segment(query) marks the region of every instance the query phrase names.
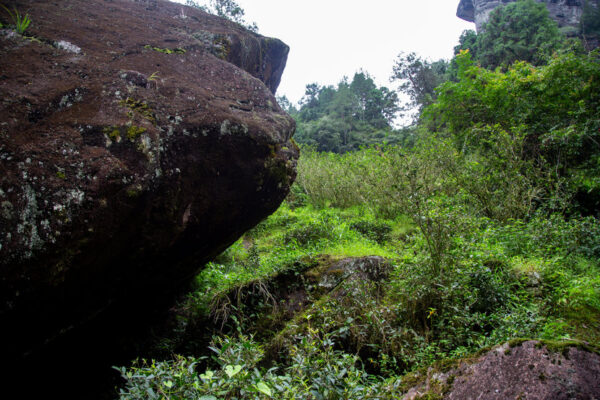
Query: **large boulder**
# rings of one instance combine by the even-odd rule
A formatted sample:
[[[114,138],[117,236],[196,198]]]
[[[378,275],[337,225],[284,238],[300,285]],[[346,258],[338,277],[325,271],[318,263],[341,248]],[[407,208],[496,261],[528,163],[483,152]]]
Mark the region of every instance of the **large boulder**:
[[[484,24],[488,21],[490,13],[497,7],[506,3],[517,1],[518,0],[460,0],[457,12],[458,17],[467,21],[475,23],[477,31],[481,31]],[[546,3],[552,18],[556,20],[560,27],[570,27],[578,30],[581,17],[583,12],[584,0],[538,0],[536,1]],[[597,4],[597,0],[588,0],[594,2]]]
[[[189,280],[203,264],[276,209],[293,183],[298,150],[291,140],[295,127],[294,122],[278,105],[274,97],[286,60],[289,48],[279,40],[262,37],[238,25],[193,8],[161,0],[22,0],[3,3],[8,7],[30,15],[32,23],[24,36],[5,28],[11,21],[5,12],[0,13],[5,29],[0,31],[0,279],[0,358],[4,361],[32,357],[56,341],[101,319],[104,331],[119,336],[127,319],[154,312],[154,308]],[[118,321],[110,315],[122,315]]]

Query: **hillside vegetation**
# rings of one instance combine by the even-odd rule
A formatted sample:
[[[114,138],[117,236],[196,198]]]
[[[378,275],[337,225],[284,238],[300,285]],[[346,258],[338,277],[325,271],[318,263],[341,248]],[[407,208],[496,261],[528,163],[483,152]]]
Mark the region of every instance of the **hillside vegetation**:
[[[395,93],[375,85],[367,73],[357,73],[351,82],[343,79],[337,87],[308,86],[306,99],[298,108],[287,106],[299,123],[298,140],[303,142],[297,180],[282,207],[223,253],[198,275],[196,289],[180,302],[169,328],[157,334],[153,361],[140,360],[120,370],[127,383],[120,391],[120,399],[398,399],[412,387],[423,368],[439,368],[498,344],[520,338],[579,343],[594,348],[600,344],[600,79],[600,53],[587,53],[552,29],[544,46],[539,46],[540,35],[530,35],[534,42],[514,41],[515,45],[543,49],[531,58],[504,59],[484,64],[507,50],[495,51],[493,33],[491,28],[483,39],[464,33],[453,61],[433,63],[402,55],[395,69],[397,79],[418,78],[403,86],[421,111],[414,126],[394,131],[390,117],[397,110]],[[498,10],[490,23],[532,12],[546,24],[552,22],[532,1],[521,1]],[[448,388],[442,385],[426,395],[428,399],[440,399]]]

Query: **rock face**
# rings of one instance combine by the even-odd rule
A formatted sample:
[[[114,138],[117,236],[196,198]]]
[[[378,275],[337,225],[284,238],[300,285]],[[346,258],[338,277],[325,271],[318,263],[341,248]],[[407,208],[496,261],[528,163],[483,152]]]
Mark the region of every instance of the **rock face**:
[[[547,343],[532,341],[521,343],[498,346],[482,356],[461,362],[456,367],[443,371],[436,371],[431,367],[424,376],[418,377],[424,381],[422,385],[412,388],[402,400],[411,400],[419,398],[425,398],[426,394],[436,395],[440,398],[451,400],[487,399],[491,400],[520,399],[542,400],[551,399],[562,400],[575,399],[579,400],[600,398],[600,355],[575,343],[569,344]]]
[[[467,21],[475,23],[477,31],[481,30],[484,24],[488,21],[489,15],[495,8],[503,4],[517,1],[515,0],[461,0],[458,7],[457,14],[458,17]],[[569,27],[578,28],[583,10],[584,0],[538,0],[536,1],[546,3],[552,18],[556,20],[560,27]]]
[[[279,107],[273,95],[281,78],[289,48],[280,41],[256,35],[235,24],[182,5],[160,0],[21,0],[4,4],[30,15],[33,22],[24,37],[6,29],[0,31],[0,275],[0,356],[4,361],[32,357],[42,349],[98,319],[105,321],[105,331],[117,334],[123,327],[106,316],[116,311],[134,316],[148,312],[195,274],[200,266],[277,208],[294,180],[298,148],[290,141],[295,129],[294,121]],[[0,12],[0,21],[10,25],[9,17]]]

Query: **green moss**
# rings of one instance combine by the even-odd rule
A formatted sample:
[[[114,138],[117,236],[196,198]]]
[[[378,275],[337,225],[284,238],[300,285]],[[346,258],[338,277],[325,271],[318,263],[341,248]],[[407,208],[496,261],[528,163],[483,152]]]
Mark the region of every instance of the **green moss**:
[[[56,174],[57,177],[61,179],[65,179],[66,177],[65,173],[61,171],[57,171]]]
[[[127,99],[121,100],[119,104],[130,109],[130,113],[127,114],[132,118],[133,118],[134,113],[137,113],[146,119],[154,124],[156,122],[153,110],[149,106],[146,102],[128,97]]]
[[[273,178],[278,182],[285,186],[290,186],[290,178],[288,169],[285,163],[275,158],[271,158],[268,163],[267,167],[272,178]]]
[[[135,198],[139,196],[140,195],[142,191],[142,186],[139,184],[135,184],[137,185],[133,185],[127,188],[126,193],[127,197],[131,198]]]
[[[165,54],[185,54],[186,50],[182,48],[172,48],[174,49],[156,47],[149,45],[145,45],[144,48],[159,52]]]
[[[407,374],[402,377],[401,380],[400,390],[403,392],[408,392],[412,388],[422,385],[426,382],[427,376],[426,371],[428,370],[425,368],[421,368],[421,369]]]
[[[598,347],[580,341],[572,340],[556,341],[558,340],[536,340],[535,348],[540,349],[545,348],[552,353],[562,354],[564,357],[568,357],[568,353],[571,348],[577,348],[577,349],[600,355],[600,350]],[[521,338],[517,338],[508,342],[510,349],[521,345],[525,342],[530,341],[533,339]]]
[[[131,141],[135,141],[136,138],[147,131],[147,129],[145,128],[134,125],[131,125],[127,130],[127,134],[126,132],[127,138]]]
[[[420,396],[415,397],[414,399],[417,400],[442,400],[443,398],[443,396],[442,395],[430,392],[428,392]]]
[[[103,131],[108,137],[111,141],[115,142],[119,142],[122,137],[126,137],[128,139],[133,143],[139,136],[147,131],[147,129],[143,127],[135,125],[131,125],[129,126],[120,127],[116,126],[109,126],[104,128]]]
[[[292,145],[295,151],[299,153],[300,153],[300,148],[297,142],[292,138],[289,141]]]
[[[114,142],[118,142],[121,136],[121,132],[119,127],[115,126],[108,126],[103,128],[103,132],[107,135],[109,139]]]
[[[458,367],[463,360],[464,359],[446,359],[435,362],[432,366],[435,372],[440,372],[445,373],[453,369]]]
[[[536,348],[541,348],[545,347],[549,352],[562,354],[567,359],[570,348],[576,348],[580,350],[600,355],[600,349],[592,345],[587,344],[583,342],[575,341],[571,340],[563,341],[545,340],[541,340],[536,344]]]
[[[227,36],[223,35],[216,35],[213,40],[213,49],[212,53],[217,57],[223,60],[227,59],[230,53],[231,49],[231,44]]]
[[[577,307],[577,310],[567,310],[563,316],[565,319],[565,325],[570,336],[575,339],[590,343],[600,343],[600,310],[589,306]]]

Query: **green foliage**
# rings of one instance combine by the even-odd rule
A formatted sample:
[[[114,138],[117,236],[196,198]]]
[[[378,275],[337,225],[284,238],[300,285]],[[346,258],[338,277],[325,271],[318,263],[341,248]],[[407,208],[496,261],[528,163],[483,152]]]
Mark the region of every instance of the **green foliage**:
[[[454,47],[454,56],[459,55],[462,51],[469,50],[473,57],[476,58],[476,43],[478,37],[476,31],[472,30],[466,30],[461,33],[459,40],[459,44]]]
[[[301,245],[305,245],[310,244],[322,239],[327,239],[331,237],[333,227],[328,226],[324,224],[316,224],[314,225],[306,226],[290,230],[286,234],[284,238],[284,242],[289,244],[293,242]]]
[[[22,15],[15,7],[12,11],[4,5],[0,4],[0,5],[8,14],[14,26],[14,31],[19,34],[23,35],[32,22],[30,17],[28,13]]]
[[[198,399],[237,398],[260,399],[269,398],[273,393],[271,387],[266,381],[278,381],[269,371],[263,376],[255,367],[262,354],[260,347],[249,337],[240,335],[238,339],[234,339],[227,337],[216,337],[211,347],[216,354],[213,361],[214,369],[207,369],[203,374],[197,371],[199,364],[205,364],[199,359],[189,358],[178,356],[172,361],[160,362],[137,362],[128,370],[124,368],[118,369],[127,383],[125,387],[120,390],[120,399]]]
[[[385,87],[377,87],[367,72],[360,72],[355,74],[351,82],[345,79],[338,83],[337,87],[330,86],[321,87],[317,84],[307,85],[306,92],[299,110],[288,109],[296,119],[298,124],[295,138],[300,144],[311,145],[321,151],[329,151],[339,153],[357,149],[364,145],[398,140],[392,132],[391,126],[398,108],[397,103],[398,99],[396,94]]]
[[[399,81],[400,85],[399,90],[404,93],[410,98],[411,102],[404,107],[403,111],[407,111],[416,107],[418,112],[434,101],[437,95],[434,89],[448,79],[447,72],[449,65],[445,60],[440,60],[432,62],[422,59],[413,52],[408,54],[401,53],[398,57],[393,68],[392,81]]]
[[[302,151],[302,155],[298,164],[298,177],[296,181],[296,186],[300,192],[307,196],[309,201],[317,207],[328,205],[345,208],[365,203],[364,192],[365,181],[363,179],[370,169],[376,169],[376,162],[379,161],[373,149],[341,155],[326,153],[319,153],[315,149],[304,147]]]
[[[475,214],[502,221],[524,218],[532,214],[536,206],[545,196],[543,174],[525,155],[526,150],[525,135],[518,131],[509,133],[497,126],[489,127],[475,128],[470,131],[476,138],[477,144],[469,151],[457,156],[456,162],[446,164],[447,171],[454,179],[457,185],[468,195],[465,200],[470,205]]]
[[[395,148],[371,149],[340,155],[313,153],[304,163],[340,163],[362,183],[363,208],[332,208],[328,200],[318,206],[325,194],[314,190],[304,197],[305,206],[290,209],[286,204],[206,268],[198,277],[198,288],[181,309],[188,310],[182,326],[188,328],[197,322],[205,330],[208,318],[228,304],[229,321],[239,321],[237,336],[215,335],[210,346],[214,356],[209,359],[177,357],[170,361],[138,363],[120,370],[127,383],[121,391],[121,398],[202,398],[274,398],[287,399],[320,398],[327,399],[400,398],[411,386],[411,377],[402,375],[443,359],[464,357],[481,349],[519,337],[540,337],[553,340],[574,339],[597,340],[600,327],[595,328],[600,311],[600,282],[598,275],[600,248],[600,225],[595,217],[568,219],[560,215],[537,215],[530,220],[492,219],[472,215],[474,199],[451,173],[465,162],[453,148],[451,142],[432,137],[407,151]],[[307,277],[300,272],[312,268],[330,268],[327,260],[379,253],[392,260],[394,265],[381,281],[349,279],[337,286],[338,293],[315,300],[305,311],[284,323],[274,282],[286,276],[285,287],[297,285]],[[320,170],[309,165],[300,170],[299,182],[309,180],[304,174]],[[407,216],[393,220],[380,218],[386,213],[401,213]],[[491,163],[488,168],[506,169],[511,165]],[[333,189],[334,180],[316,187]],[[380,212],[379,216],[364,207],[365,202]],[[364,161],[374,168],[359,167]],[[379,240],[383,245],[366,247]],[[225,329],[237,329],[228,322]],[[199,340],[188,335],[184,340]],[[405,222],[409,217],[414,227]]]
[[[596,343],[600,340],[600,227],[597,216],[600,196],[600,96],[600,65],[597,52],[586,55],[567,52],[553,56],[546,65],[537,67],[519,60],[505,70],[489,70],[475,64],[471,55],[486,54],[471,31],[462,34],[455,59],[449,64],[427,63],[415,56],[405,57],[399,69],[424,81],[411,89],[425,108],[420,126],[405,130],[398,141],[410,146],[378,145],[352,150],[377,138],[374,129],[387,131],[383,88],[377,88],[368,74],[360,73],[334,87],[309,86],[299,111],[283,98],[278,102],[298,119],[299,136],[313,147],[302,146],[296,183],[280,209],[241,238],[199,273],[195,290],[178,307],[173,332],[160,343],[162,354],[185,353],[165,361],[141,362],[119,370],[127,382],[120,395],[122,399],[160,398],[397,399],[426,378],[422,371],[451,368],[455,361],[502,342],[518,343],[522,337],[550,339],[553,350],[572,345],[572,340]],[[372,255],[386,257],[385,268],[375,271],[339,268],[339,260]],[[513,7],[516,13],[544,14],[531,1],[518,1]],[[433,385],[425,398],[442,398],[449,385]],[[122,104],[143,115],[144,104],[128,99]],[[500,22],[521,24],[508,14],[498,17]],[[211,334],[212,357],[204,357]],[[434,91],[435,83],[449,79]],[[332,149],[344,154],[319,152]]]
[[[514,149],[520,151],[519,159],[538,168],[537,187],[545,187],[545,203],[549,205],[553,199],[555,209],[565,209],[565,195],[574,192],[580,199],[580,206],[586,206],[589,211],[597,204],[597,181],[592,177],[597,175],[598,165],[600,122],[598,111],[600,107],[600,65],[597,53],[586,55],[564,54],[553,57],[547,66],[535,67],[519,61],[505,72],[488,70],[474,65],[468,52],[464,52],[456,58],[459,66],[459,81],[446,83],[440,87],[439,100],[424,111],[425,118],[430,129],[446,132],[453,138],[457,147],[464,153],[483,152],[490,156],[489,148],[492,141],[506,141],[501,136],[522,137],[523,144]]]
[[[284,368],[274,368],[267,370],[258,367],[257,363],[262,357],[260,346],[255,343],[252,338],[241,335],[235,339],[226,336],[215,340],[214,345],[210,348],[218,355],[214,358],[215,366],[207,369],[202,373],[196,372],[201,361],[191,358],[177,357],[174,361],[158,362],[138,362],[130,369],[118,368],[127,384],[120,392],[120,400],[145,399],[198,399],[205,400],[223,398],[266,399],[270,398],[296,400],[311,398],[324,400],[376,398],[381,399],[394,399],[399,394],[396,389],[387,394],[378,393],[379,385],[375,385],[368,381],[368,376],[363,369],[356,366],[357,357],[335,350],[334,335],[327,334],[323,335],[313,330],[309,334],[298,337],[292,349],[294,355],[291,364]]]
[[[204,11],[232,21],[243,26],[247,29],[253,32],[259,32],[256,23],[248,23],[245,19],[245,11],[233,0],[212,0],[200,2],[196,0],[186,0],[186,5],[202,9]]]
[[[484,27],[484,31],[478,35],[476,42],[477,52],[476,59],[486,68],[494,69],[499,66],[507,67],[517,61],[524,61],[537,65],[543,64],[553,51],[557,50],[561,43],[561,39],[557,24],[550,16],[546,5],[532,0],[519,0],[494,9]]]
[[[498,125],[507,130],[522,126],[527,134],[540,136],[554,132],[569,140],[567,132],[572,125],[578,132],[572,132],[571,135],[582,134],[592,135],[597,127],[596,111],[599,101],[597,94],[600,66],[596,54],[581,56],[566,54],[554,57],[547,66],[537,68],[525,63],[517,63],[505,73],[497,71],[493,72],[474,65],[468,52],[464,52],[457,59],[459,66],[459,82],[447,82],[441,87],[439,100],[427,112],[433,129],[445,128],[452,133],[458,133],[479,125]],[[463,144],[467,138],[460,138]],[[572,139],[581,140],[580,136]]]

